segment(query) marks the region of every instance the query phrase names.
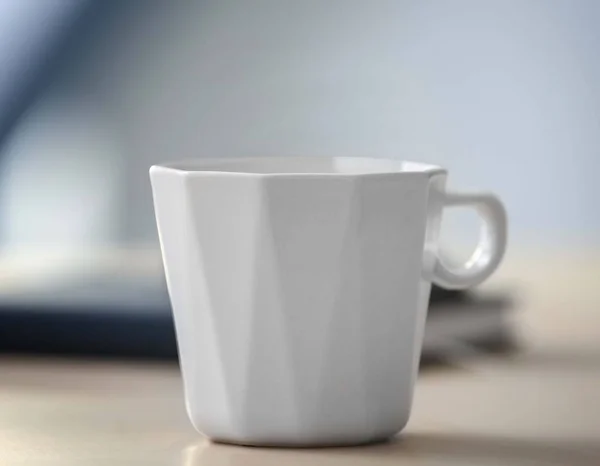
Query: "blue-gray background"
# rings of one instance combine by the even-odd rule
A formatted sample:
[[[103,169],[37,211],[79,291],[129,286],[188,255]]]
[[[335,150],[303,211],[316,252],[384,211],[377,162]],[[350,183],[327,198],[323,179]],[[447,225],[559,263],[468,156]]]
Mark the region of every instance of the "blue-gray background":
[[[504,199],[510,212],[513,247],[546,244],[563,248],[596,244],[600,227],[600,188],[597,183],[600,153],[600,2],[589,0],[318,1],[216,0],[183,1],[137,0],[104,3],[72,37],[58,61],[48,68],[27,100],[26,109],[15,114],[0,147],[0,234],[5,252],[39,245],[60,248],[141,244],[157,246],[147,172],[148,165],[165,160],[207,156],[312,154],[385,156],[436,162],[450,168],[452,188],[494,190]],[[1,92],[6,80],[19,80],[19,59],[11,59],[12,50],[21,50],[33,39],[61,22],[51,12],[71,8],[85,0],[26,0],[0,4],[0,25],[0,60],[17,71],[0,73],[0,105],[13,94]],[[450,235],[460,241],[474,237],[475,221],[469,215],[450,218]],[[21,14],[28,8],[38,15]]]

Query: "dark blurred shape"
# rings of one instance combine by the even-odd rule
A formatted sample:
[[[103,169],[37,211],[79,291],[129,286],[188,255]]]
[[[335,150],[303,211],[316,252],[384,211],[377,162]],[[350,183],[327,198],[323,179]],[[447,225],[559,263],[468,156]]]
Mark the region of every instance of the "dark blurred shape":
[[[116,356],[132,358],[172,359],[177,357],[177,351],[173,323],[165,283],[140,279],[134,280],[107,275],[93,280],[86,277],[69,281],[61,285],[35,290],[27,294],[3,295],[0,304],[0,351],[10,352],[88,356]]]
[[[0,304],[0,352],[41,353],[86,356],[119,356],[133,358],[173,359],[177,357],[175,334],[166,287],[160,281],[135,280],[106,276],[94,281],[70,282],[65,285],[37,291],[30,294],[3,295]],[[469,292],[444,290],[434,286],[422,355],[427,362],[441,362],[449,344],[473,345],[483,350],[488,350],[506,342],[509,335],[505,320],[505,314],[510,304],[505,298],[486,299]]]

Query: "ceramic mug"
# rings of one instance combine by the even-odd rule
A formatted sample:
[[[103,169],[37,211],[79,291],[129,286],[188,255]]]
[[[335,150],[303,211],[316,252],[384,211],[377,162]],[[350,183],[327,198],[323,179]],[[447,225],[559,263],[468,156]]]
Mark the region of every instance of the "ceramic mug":
[[[361,158],[276,157],[272,158],[209,159],[153,166],[150,170],[155,210],[168,288],[173,310],[188,414],[195,428],[213,440],[253,445],[313,446],[358,444],[386,439],[402,430],[409,417],[420,354],[431,281],[448,288],[463,288],[483,282],[498,266],[505,251],[507,235],[506,213],[499,199],[487,193],[461,194],[445,191],[447,172],[440,167],[396,160]],[[458,269],[449,267],[438,250],[439,225],[444,206],[474,206],[485,223],[478,247],[470,260]]]

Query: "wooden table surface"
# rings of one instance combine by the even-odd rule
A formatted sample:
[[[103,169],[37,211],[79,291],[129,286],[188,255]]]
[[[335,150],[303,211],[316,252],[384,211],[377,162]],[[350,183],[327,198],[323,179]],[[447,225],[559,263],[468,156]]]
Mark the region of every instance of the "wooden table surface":
[[[211,444],[194,432],[185,415],[179,368],[169,364],[0,357],[0,465],[208,465],[212,466],[341,465],[538,465],[600,466],[600,261],[586,254],[567,258],[510,262],[489,286],[517,285],[521,292],[513,321],[524,347],[515,354],[460,359],[458,365],[423,370],[417,384],[412,417],[403,434],[389,443],[364,447],[332,449],[260,449]]]

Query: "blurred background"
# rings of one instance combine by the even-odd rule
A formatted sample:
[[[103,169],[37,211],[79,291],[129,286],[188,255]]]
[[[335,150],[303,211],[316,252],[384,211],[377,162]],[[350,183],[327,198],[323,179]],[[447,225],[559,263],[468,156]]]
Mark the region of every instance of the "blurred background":
[[[568,0],[340,1],[127,0],[1,0],[0,15],[0,350],[34,351],[175,357],[175,347],[152,207],[148,168],[154,163],[185,158],[260,155],[352,155],[401,158],[442,164],[450,170],[450,188],[494,190],[505,202],[511,219],[508,263],[566,255],[590,258],[598,249],[600,184],[595,181],[600,164],[600,3],[594,0]],[[514,275],[514,287],[495,295],[478,292],[455,294],[436,290],[433,302],[452,311],[437,332],[467,332],[470,338],[497,336],[520,283]],[[474,214],[453,212],[444,218],[444,240],[461,258],[476,243],[478,223]],[[439,335],[430,329],[429,347],[435,348]]]

